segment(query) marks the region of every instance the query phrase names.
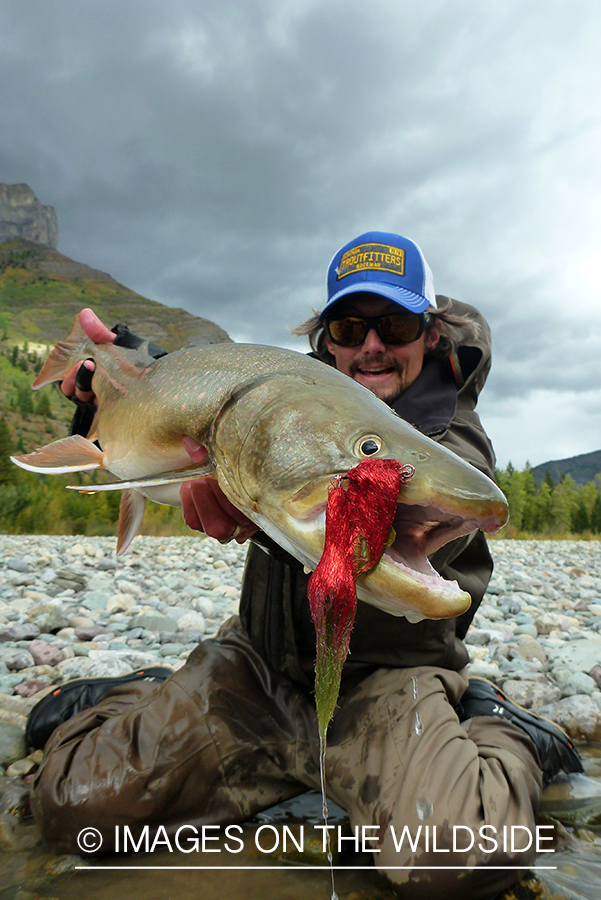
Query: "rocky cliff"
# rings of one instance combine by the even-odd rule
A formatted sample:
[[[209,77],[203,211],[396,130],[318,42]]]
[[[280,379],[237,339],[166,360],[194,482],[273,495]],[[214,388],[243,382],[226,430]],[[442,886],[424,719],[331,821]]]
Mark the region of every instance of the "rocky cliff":
[[[42,205],[28,185],[24,184],[9,185],[0,183],[0,242],[20,238],[48,246],[56,250],[58,242],[58,225],[56,213],[53,207]]]

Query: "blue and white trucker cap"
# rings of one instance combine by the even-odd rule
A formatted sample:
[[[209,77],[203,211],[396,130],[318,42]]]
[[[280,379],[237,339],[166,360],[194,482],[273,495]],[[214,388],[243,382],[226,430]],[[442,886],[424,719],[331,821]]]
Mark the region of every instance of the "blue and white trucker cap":
[[[341,248],[333,257],[327,273],[327,302],[319,317],[320,321],[331,312],[334,305],[350,294],[361,292],[371,292],[391,300],[410,312],[423,313],[429,306],[436,307],[436,299],[431,271],[419,246],[412,241],[397,234],[373,231],[361,235]]]

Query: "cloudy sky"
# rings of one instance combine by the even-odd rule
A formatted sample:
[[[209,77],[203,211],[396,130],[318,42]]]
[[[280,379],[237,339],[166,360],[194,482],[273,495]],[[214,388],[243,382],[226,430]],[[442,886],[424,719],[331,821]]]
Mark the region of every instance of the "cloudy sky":
[[[364,231],[378,229],[401,232],[419,242],[433,271],[436,290],[478,306],[492,324],[494,342],[493,369],[479,408],[502,465],[536,463],[601,449],[601,174],[601,4],[594,0],[235,0],[3,0],[0,4],[0,182],[29,184],[43,203],[57,208],[61,253],[105,271],[147,297],[213,319],[237,339],[305,348],[286,331],[323,303],[325,272],[334,250]]]

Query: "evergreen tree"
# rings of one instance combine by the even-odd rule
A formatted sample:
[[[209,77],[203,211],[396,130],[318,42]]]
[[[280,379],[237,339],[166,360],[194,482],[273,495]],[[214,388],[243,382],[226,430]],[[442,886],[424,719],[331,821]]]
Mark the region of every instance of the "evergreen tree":
[[[551,526],[552,532],[566,532],[570,530],[573,512],[576,502],[575,482],[569,474],[565,474],[561,479],[553,493],[551,507]]]
[[[14,451],[10,432],[7,424],[4,418],[0,418],[0,485],[6,485],[11,484],[15,481],[16,471],[14,464],[10,461],[10,457]]]
[[[529,532],[534,531],[535,515],[535,496],[537,492],[537,484],[529,462],[527,462],[523,473],[518,473],[521,483],[523,495],[522,529]]]
[[[536,533],[544,533],[549,531],[551,520],[552,496],[552,490],[546,480],[543,480],[533,501],[534,511],[533,531]]]
[[[571,518],[571,530],[576,533],[579,534],[589,530],[591,525],[590,517],[583,498],[580,496]]]
[[[591,521],[591,528],[595,534],[601,534],[601,492],[597,490],[590,517]]]
[[[17,388],[17,404],[20,414],[24,417],[31,415],[34,411],[32,393],[29,387],[20,384]]]
[[[48,391],[43,391],[39,396],[37,404],[37,414],[47,417],[52,417],[52,410],[50,402],[50,395]]]

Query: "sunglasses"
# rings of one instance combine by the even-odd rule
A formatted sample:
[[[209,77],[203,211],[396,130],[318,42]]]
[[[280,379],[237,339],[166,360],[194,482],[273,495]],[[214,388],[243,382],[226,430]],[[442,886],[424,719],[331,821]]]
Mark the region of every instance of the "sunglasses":
[[[340,318],[326,319],[326,331],[332,342],[340,346],[359,346],[364,342],[370,330],[374,327],[382,343],[390,345],[400,345],[412,343],[420,337],[428,323],[428,313],[414,314],[395,314],[373,317],[348,316]]]

